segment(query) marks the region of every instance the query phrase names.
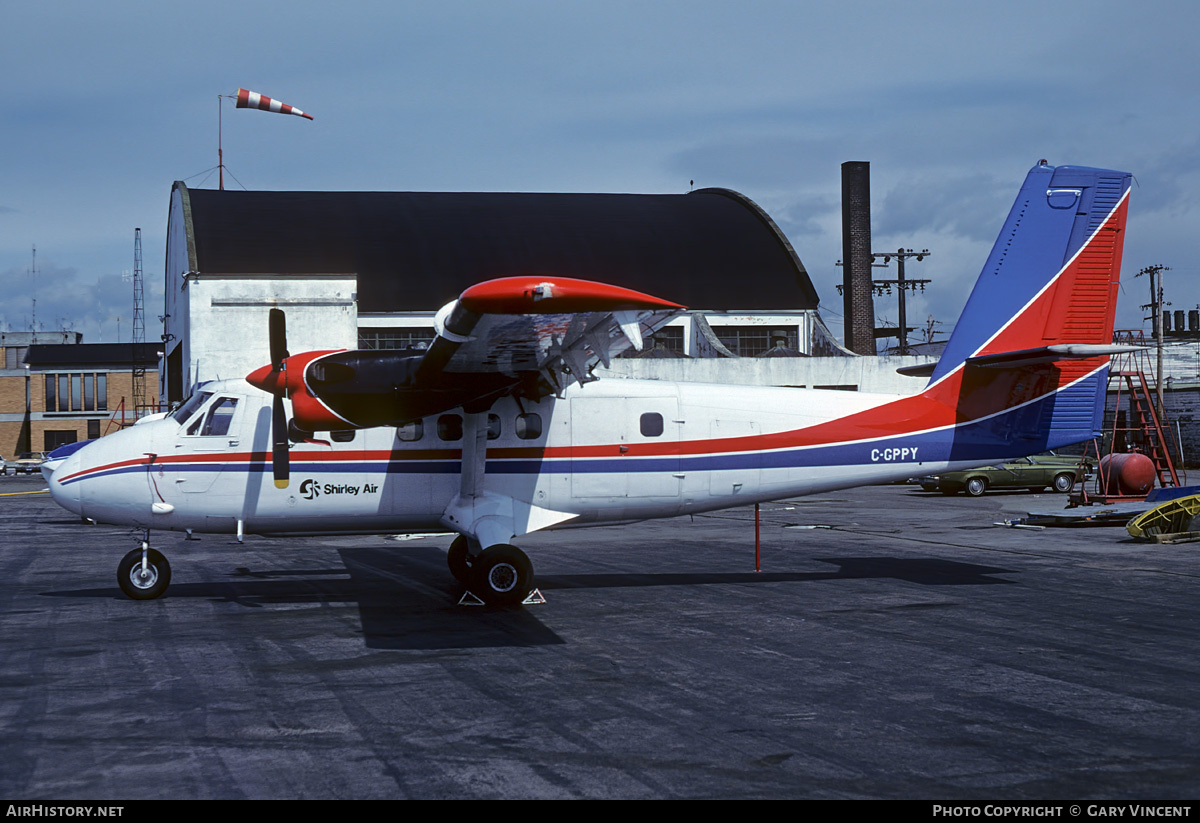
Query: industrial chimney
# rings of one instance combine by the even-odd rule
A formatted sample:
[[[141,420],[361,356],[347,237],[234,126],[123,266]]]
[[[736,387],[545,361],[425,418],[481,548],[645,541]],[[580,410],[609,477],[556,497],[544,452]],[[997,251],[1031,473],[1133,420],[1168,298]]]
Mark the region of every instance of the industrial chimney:
[[[845,346],[859,355],[875,355],[875,350],[872,275],[869,162],[851,161],[842,164],[843,269],[843,290]]]

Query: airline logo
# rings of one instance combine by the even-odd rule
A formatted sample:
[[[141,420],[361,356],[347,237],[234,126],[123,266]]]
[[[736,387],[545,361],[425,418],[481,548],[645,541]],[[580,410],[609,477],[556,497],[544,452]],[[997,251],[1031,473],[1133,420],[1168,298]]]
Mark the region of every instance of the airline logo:
[[[324,495],[341,495],[356,496],[362,494],[378,493],[379,489],[379,484],[365,483],[360,486],[356,485],[329,483],[322,483],[309,477],[302,482],[299,489],[301,497],[307,500],[315,500]]]

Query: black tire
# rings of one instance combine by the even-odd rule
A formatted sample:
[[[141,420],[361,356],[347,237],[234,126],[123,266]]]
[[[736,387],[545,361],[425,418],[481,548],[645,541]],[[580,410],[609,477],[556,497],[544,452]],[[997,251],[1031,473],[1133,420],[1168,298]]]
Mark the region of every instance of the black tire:
[[[471,591],[488,605],[499,606],[508,606],[520,604],[533,588],[533,567],[527,556],[515,546],[500,544],[486,549],[476,557],[471,567]]]
[[[147,567],[145,577],[142,576],[142,549],[135,549],[126,554],[118,565],[117,580],[122,592],[133,600],[150,600],[161,596],[166,590],[170,582],[171,573],[169,564],[164,556],[154,549],[147,550]]]
[[[448,551],[447,560],[450,571],[457,581],[465,586],[470,584],[472,560],[469,553],[469,544],[466,536],[460,535],[455,538]]]
[[[1065,493],[1070,491],[1073,487],[1075,483],[1075,478],[1073,474],[1067,473],[1059,473],[1053,479],[1053,488],[1056,492]]]
[[[967,480],[964,489],[968,495],[975,497],[982,496],[986,490],[988,485],[986,479],[982,477],[973,477]]]

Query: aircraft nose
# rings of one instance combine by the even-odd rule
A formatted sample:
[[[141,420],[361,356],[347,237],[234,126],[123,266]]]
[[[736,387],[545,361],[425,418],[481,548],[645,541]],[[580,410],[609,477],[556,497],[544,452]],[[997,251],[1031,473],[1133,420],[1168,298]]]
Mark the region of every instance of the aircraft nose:
[[[55,465],[43,468],[43,473],[46,478],[52,498],[64,508],[74,513],[82,515],[82,503],[80,491],[82,484],[78,482],[71,482],[71,476],[77,474],[81,465],[79,451],[59,461]]]

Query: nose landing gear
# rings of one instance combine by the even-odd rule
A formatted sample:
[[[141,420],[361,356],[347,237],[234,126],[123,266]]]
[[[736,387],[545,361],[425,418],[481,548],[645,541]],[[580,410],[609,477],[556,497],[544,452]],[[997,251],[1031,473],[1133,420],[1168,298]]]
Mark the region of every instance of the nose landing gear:
[[[132,550],[122,558],[118,566],[117,575],[117,582],[123,593],[131,599],[140,600],[150,600],[161,596],[169,585],[171,574],[169,563],[161,553],[149,547],[147,538],[142,541],[141,548]]]

